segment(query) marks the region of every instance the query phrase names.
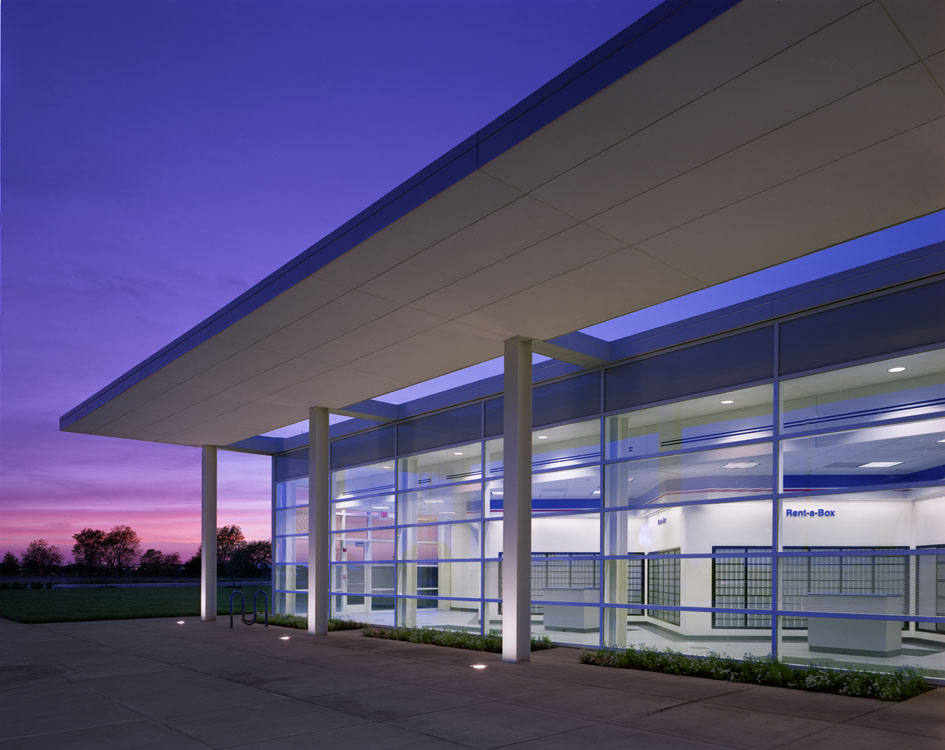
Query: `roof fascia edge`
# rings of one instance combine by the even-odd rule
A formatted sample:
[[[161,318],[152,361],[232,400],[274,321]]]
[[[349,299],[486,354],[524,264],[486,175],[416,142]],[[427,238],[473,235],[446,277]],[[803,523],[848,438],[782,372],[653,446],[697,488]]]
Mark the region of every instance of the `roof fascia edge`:
[[[374,203],[200,323],[61,416],[59,430],[63,430],[255,310],[485,164],[666,49],[742,0],[666,0],[517,104]]]

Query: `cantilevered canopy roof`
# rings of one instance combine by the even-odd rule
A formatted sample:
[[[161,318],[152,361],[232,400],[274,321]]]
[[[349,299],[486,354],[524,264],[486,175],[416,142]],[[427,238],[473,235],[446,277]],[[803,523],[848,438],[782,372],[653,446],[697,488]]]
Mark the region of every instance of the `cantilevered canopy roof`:
[[[226,307],[62,417],[63,430],[171,443],[224,445],[303,419],[311,405],[339,408],[500,355],[504,338],[519,335],[545,340],[945,208],[945,4],[930,0],[832,0],[825,2],[762,0],[669,0]]]

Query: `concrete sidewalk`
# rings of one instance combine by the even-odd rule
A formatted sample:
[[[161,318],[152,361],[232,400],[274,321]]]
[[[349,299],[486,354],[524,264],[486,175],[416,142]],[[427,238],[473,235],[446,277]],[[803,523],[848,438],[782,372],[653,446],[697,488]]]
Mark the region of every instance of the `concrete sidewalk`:
[[[576,650],[560,649],[535,653],[531,664],[503,665],[497,655],[363,638],[359,631],[339,632],[317,640],[291,629],[237,626],[230,632],[227,617],[210,624],[188,617],[183,626],[169,619],[29,625],[0,620],[0,749],[225,748],[270,749],[323,748],[431,750],[451,748],[511,748],[551,750],[562,748],[696,750],[731,748],[941,750],[945,736],[945,687],[901,704],[581,665]],[[483,671],[469,668],[474,662],[488,665]]]

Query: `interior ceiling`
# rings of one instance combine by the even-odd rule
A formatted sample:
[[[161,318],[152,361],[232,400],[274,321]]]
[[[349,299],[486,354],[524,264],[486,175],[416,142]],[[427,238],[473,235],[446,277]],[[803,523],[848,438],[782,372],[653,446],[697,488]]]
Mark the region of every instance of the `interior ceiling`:
[[[941,33],[944,4],[909,0],[805,2],[745,0],[301,281],[287,291],[66,427],[72,431],[189,445],[225,445],[305,418],[310,405],[338,408],[501,355],[503,340],[511,335],[551,338],[945,208],[945,37]]]

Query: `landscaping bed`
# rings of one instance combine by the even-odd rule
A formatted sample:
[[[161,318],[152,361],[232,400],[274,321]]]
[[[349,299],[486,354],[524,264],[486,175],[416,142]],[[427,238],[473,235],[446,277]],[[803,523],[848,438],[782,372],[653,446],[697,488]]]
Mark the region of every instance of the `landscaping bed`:
[[[363,635],[370,637],[403,641],[498,653],[502,652],[502,636],[494,632],[484,635],[460,631],[437,630],[430,628],[385,627],[365,626]],[[555,647],[547,636],[531,637],[531,650],[542,650]]]
[[[581,662],[586,664],[642,670],[812,691],[891,701],[900,701],[916,696],[930,689],[920,670],[910,667],[902,667],[893,672],[870,672],[859,670],[834,670],[816,666],[806,667],[792,667],[772,657],[755,657],[748,654],[741,660],[716,654],[704,656],[690,656],[670,650],[640,648],[623,650],[591,650],[582,652]]]

